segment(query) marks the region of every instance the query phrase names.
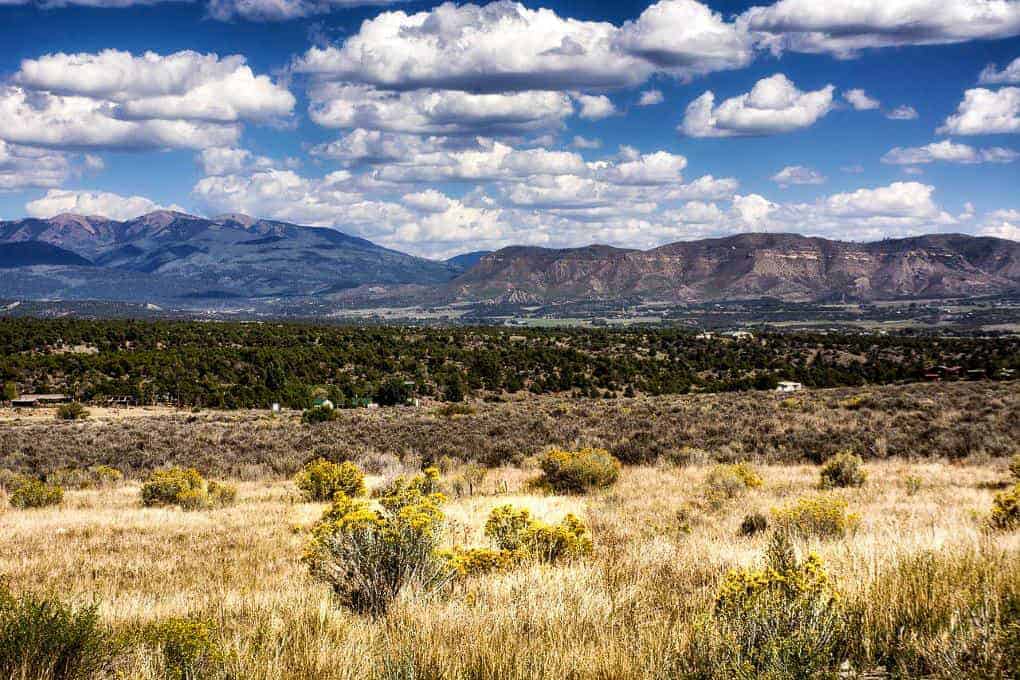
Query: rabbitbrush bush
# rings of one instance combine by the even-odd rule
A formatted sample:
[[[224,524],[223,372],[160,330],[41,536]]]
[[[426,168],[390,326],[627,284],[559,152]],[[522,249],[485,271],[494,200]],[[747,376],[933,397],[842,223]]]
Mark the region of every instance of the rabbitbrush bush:
[[[551,449],[541,456],[539,462],[543,475],[540,481],[553,490],[560,493],[584,493],[592,489],[608,487],[618,480],[621,465],[607,450],[587,447],[576,451],[568,451],[558,448]]]
[[[182,618],[171,618],[150,624],[141,631],[140,640],[143,645],[155,652],[160,661],[163,680],[225,680],[229,677],[223,670],[225,655],[213,637],[213,628],[206,622]]]
[[[750,464],[742,462],[734,464],[722,464],[714,466],[707,474],[705,483],[707,487],[709,497],[730,499],[738,496],[748,489],[760,488],[763,484],[762,479]]]
[[[150,507],[176,505],[187,510],[196,510],[233,504],[236,499],[237,490],[233,485],[205,480],[197,470],[176,467],[153,471],[143,484],[141,492],[143,506]]]
[[[841,537],[858,526],[860,520],[857,514],[847,513],[847,502],[839,498],[827,495],[821,495],[813,497],[803,497],[788,505],[772,510],[773,523],[777,529],[802,537],[836,538]]]
[[[758,678],[807,678],[824,677],[838,665],[844,625],[841,598],[834,588],[821,560],[814,553],[801,561],[797,557],[789,535],[781,531],[774,534],[766,554],[766,563],[763,569],[742,569],[730,571],[720,585],[712,618],[702,625],[695,647],[698,653],[689,662],[697,677]]]
[[[11,485],[11,489],[8,501],[12,507],[22,509],[40,508],[60,504],[63,499],[63,489],[59,485],[51,484],[29,477],[19,477]]]
[[[452,576],[453,569],[437,552],[444,528],[443,495],[430,491],[438,481],[429,475],[422,474],[410,480],[401,479],[391,485],[389,492],[379,498],[380,509],[371,508],[367,501],[352,499],[341,491],[335,495],[331,506],[312,530],[312,537],[306,549],[304,559],[314,577],[330,585],[339,604],[358,613],[382,615],[406,585],[414,584],[426,589],[438,587]]]
[[[90,680],[106,676],[113,663],[116,646],[110,633],[100,622],[97,606],[72,607],[52,598],[30,594],[14,595],[0,582],[0,678],[15,680]]]
[[[1002,530],[1011,530],[1020,528],[1020,482],[1012,488],[996,494],[993,500],[992,510],[988,520],[990,526],[995,529]]]
[[[531,518],[528,510],[515,508],[510,505],[503,505],[492,510],[485,526],[485,535],[504,553],[517,556],[520,560],[530,558],[545,562],[553,562],[565,558],[587,555],[592,551],[592,542],[587,529],[574,514],[567,514],[559,524],[550,525]]]
[[[834,488],[859,487],[864,485],[867,477],[862,459],[848,450],[837,454],[826,462],[820,473],[822,488]]]
[[[349,497],[363,496],[366,492],[363,473],[354,463],[347,461],[339,464],[320,458],[307,464],[295,477],[295,483],[302,493],[306,500],[317,502],[327,502],[332,500],[337,493],[342,493]]]

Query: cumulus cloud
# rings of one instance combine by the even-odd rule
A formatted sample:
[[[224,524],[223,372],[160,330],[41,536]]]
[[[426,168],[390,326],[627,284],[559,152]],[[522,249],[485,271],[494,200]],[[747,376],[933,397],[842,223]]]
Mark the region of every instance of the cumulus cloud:
[[[919,147],[908,148],[900,147],[894,148],[883,156],[882,162],[887,164],[904,165],[926,164],[940,161],[961,164],[998,163],[1010,163],[1020,158],[1020,154],[1012,150],[1000,147],[996,147],[980,149],[967,145],[946,140]]]
[[[843,93],[844,98],[856,111],[873,110],[878,109],[881,105],[879,101],[871,97],[862,89],[852,89]]]
[[[693,137],[726,137],[746,135],[766,135],[789,132],[809,127],[832,110],[834,87],[830,85],[816,91],[802,92],[782,73],[758,81],[749,93],[728,99],[716,106],[714,92],[707,91],[688,106],[679,129],[683,134]]]
[[[341,81],[358,82],[391,89],[425,88],[498,92],[545,89],[556,90],[617,87],[641,84],[654,69],[645,59],[622,52],[613,46],[619,29],[609,23],[581,21],[562,18],[550,9],[531,10],[518,3],[502,1],[483,6],[444,4],[430,11],[408,14],[400,11],[385,12],[367,21],[342,46],[312,47],[292,65],[296,72]]]
[[[982,84],[1020,84],[1020,57],[1014,60],[1002,70],[998,70],[994,64],[990,64],[980,73],[979,82]]]
[[[178,206],[163,207],[147,198],[139,196],[124,197],[116,193],[51,189],[43,197],[27,203],[25,207],[30,217],[47,218],[64,213],[69,213],[92,216],[100,216],[115,220],[127,220],[157,210],[184,210]]]
[[[638,106],[646,107],[649,106],[654,106],[663,103],[665,99],[663,93],[659,90],[655,89],[651,89],[642,92],[638,101]]]
[[[205,175],[223,175],[239,173],[251,169],[272,167],[272,161],[268,158],[255,155],[245,149],[226,147],[213,147],[202,150],[197,156],[197,160]]]
[[[291,113],[295,100],[290,92],[264,75],[256,76],[241,55],[225,56],[184,51],[163,56],[149,51],[137,57],[126,51],[108,49],[98,53],[52,54],[22,61],[20,69],[13,77],[14,82],[27,89],[115,102],[115,115],[120,118],[137,120],[166,119],[229,123],[245,120],[261,121],[284,117]]]
[[[1020,210],[1014,209],[996,210],[988,214],[979,230],[979,234],[1016,241],[1020,241]]]
[[[606,95],[588,95],[578,94],[574,96],[580,106],[580,110],[578,114],[581,118],[589,120],[600,120],[617,114],[617,109],[611,100]]]
[[[574,113],[573,104],[565,93],[542,91],[530,91],[501,94],[479,94],[447,90],[420,90],[404,92],[382,91],[369,86],[338,83],[323,83],[311,89],[309,114],[313,121],[325,127],[340,128],[361,128],[388,132],[430,135],[513,135],[559,129],[565,119]]]
[[[108,103],[86,97],[57,95],[47,92],[33,92],[18,86],[0,86],[0,139],[19,144],[66,149],[115,149],[204,148],[210,146],[229,146],[240,136],[240,128],[235,124],[218,124],[181,120],[124,120],[112,116]]]
[[[1020,87],[1005,87],[995,91],[983,88],[968,89],[956,113],[948,117],[938,131],[941,134],[969,135],[1007,133],[1020,133]]]
[[[785,188],[792,185],[816,185],[825,183],[827,178],[816,170],[803,166],[787,166],[771,177],[771,179],[782,187]]]
[[[918,112],[912,107],[908,105],[901,105],[886,113],[886,118],[893,120],[914,120],[918,118]]]
[[[577,149],[592,150],[601,148],[603,142],[599,139],[589,139],[579,135],[574,137],[571,143],[572,146]]]
[[[71,173],[71,164],[66,155],[61,153],[10,144],[0,139],[0,191],[9,191],[30,188],[58,187]]]
[[[615,43],[619,50],[645,59],[658,69],[684,79],[715,71],[741,68],[750,63],[753,57],[753,47],[751,39],[741,27],[725,21],[721,15],[695,0],[664,0],[650,6],[634,21],[625,23],[615,37]]]
[[[0,86],[0,139],[26,145],[70,149],[119,149],[202,148],[234,145],[240,134],[242,121],[266,122],[281,119],[291,114],[295,100],[289,91],[265,76],[256,76],[240,56],[205,55],[188,51],[163,56],[150,52],[137,56],[117,50],[105,50],[98,53],[52,54],[23,61],[8,85]]]
[[[380,164],[401,162],[428,153],[435,153],[445,148],[449,141],[442,137],[424,137],[416,135],[391,133],[357,128],[334,141],[312,147],[309,152],[314,156],[337,161],[344,165]]]
[[[363,6],[377,6],[401,3],[409,0],[209,0],[208,15],[216,20],[227,21],[239,18],[250,21],[283,21],[327,13],[335,10]]]
[[[935,187],[914,182],[897,182],[890,185],[873,189],[862,189],[852,192],[835,194],[827,198],[824,205],[828,214],[836,216],[849,217],[909,217],[913,218],[936,217],[940,212],[932,198]]]
[[[1020,4],[1014,0],[944,0],[934,3],[929,0],[857,0],[853,2],[818,2],[814,0],[780,0],[771,6],[751,8],[740,16],[738,23],[755,32],[762,43],[777,51],[787,50],[814,53],[826,52],[842,57],[851,57],[863,49],[915,45],[945,44],[987,39],[999,39],[1020,35]]]

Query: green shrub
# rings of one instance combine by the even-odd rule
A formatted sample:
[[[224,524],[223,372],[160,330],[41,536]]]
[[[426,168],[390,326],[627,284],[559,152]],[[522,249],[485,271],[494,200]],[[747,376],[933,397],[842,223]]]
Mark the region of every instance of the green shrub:
[[[773,522],[776,528],[803,537],[835,538],[841,537],[858,526],[860,520],[856,514],[848,513],[846,501],[832,496],[820,495],[821,496],[801,498],[784,507],[772,510]]]
[[[745,516],[740,526],[739,533],[744,536],[752,536],[766,531],[768,527],[768,519],[763,513],[755,512]]]
[[[15,597],[0,583],[0,677],[13,680],[91,680],[105,676],[112,668],[116,647],[110,632],[100,624],[97,605],[75,608],[52,598],[28,594]]]
[[[237,489],[232,485],[216,482],[207,482],[197,470],[175,467],[153,471],[144,483],[141,492],[143,506],[150,507],[176,505],[186,510],[197,510],[232,504],[236,501]]]
[[[90,468],[89,469],[99,486],[110,486],[118,483],[123,480],[123,473],[118,469],[105,465],[98,465]]]
[[[39,508],[48,506],[59,505],[63,499],[63,490],[60,486],[46,483],[33,478],[23,477],[12,487],[9,498],[9,504],[13,507],[21,509]]]
[[[338,492],[350,497],[365,495],[364,475],[356,465],[348,461],[338,464],[320,458],[307,464],[295,477],[295,483],[306,500],[317,502],[329,502]]]
[[[707,474],[705,482],[708,496],[715,499],[731,499],[740,495],[747,489],[758,488],[762,486],[763,482],[761,478],[750,464],[744,462],[735,464],[722,464],[714,466]]]
[[[909,475],[904,478],[904,485],[906,489],[907,495],[912,496],[917,494],[923,488],[923,481],[920,477],[913,475]]]
[[[591,489],[608,487],[618,480],[620,469],[620,463],[604,449],[586,448],[575,451],[567,451],[556,447],[543,454],[539,461],[543,474],[540,482],[558,493],[583,493]]]
[[[330,405],[319,405],[305,410],[302,414],[302,422],[306,424],[314,424],[332,421],[338,419],[340,414],[339,411]]]
[[[485,534],[499,550],[522,559],[531,558],[546,562],[555,562],[561,559],[586,555],[592,551],[592,543],[585,525],[572,514],[567,514],[560,524],[551,525],[532,519],[528,510],[515,508],[508,504],[493,509],[485,525]]]
[[[355,612],[376,615],[382,615],[405,586],[415,584],[426,589],[437,587],[454,575],[454,568],[437,550],[442,537],[445,520],[441,507],[446,499],[440,494],[422,492],[437,482],[422,474],[411,480],[401,480],[393,484],[393,492],[380,498],[381,510],[372,510],[367,502],[350,498],[341,491],[336,494],[330,507],[315,526],[304,559],[314,577],[330,585],[339,603]]]
[[[996,494],[993,500],[993,507],[988,521],[992,528],[1000,530],[1011,530],[1020,528],[1020,482],[1011,489]]]
[[[848,451],[844,451],[837,454],[827,461],[820,472],[822,488],[832,488],[859,487],[864,485],[866,481],[866,474],[863,460],[858,456]]]
[[[1015,454],[1011,459],[1009,465],[1009,469],[1014,479],[1020,481],[1020,454]]]
[[[142,643],[155,651],[161,662],[162,677],[166,680],[212,680],[226,677],[223,667],[224,663],[224,654],[214,639],[211,626],[203,622],[180,618],[173,618],[152,624],[145,629],[142,635]]]
[[[86,419],[90,416],[88,411],[80,402],[72,402],[58,406],[56,414],[57,420],[81,420]]]

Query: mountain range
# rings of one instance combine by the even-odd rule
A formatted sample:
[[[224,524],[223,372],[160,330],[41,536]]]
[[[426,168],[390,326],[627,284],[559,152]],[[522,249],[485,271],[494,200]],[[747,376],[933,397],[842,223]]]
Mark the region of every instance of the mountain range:
[[[0,222],[0,298],[182,302],[200,306],[218,301],[288,298],[380,303],[388,298],[425,304],[484,302],[524,305],[559,301],[633,299],[674,302],[775,298],[796,301],[899,299],[978,296],[1020,292],[1020,243],[996,238],[940,234],[867,243],[844,242],[789,234],[751,234],[670,244],[645,251],[598,245],[563,250],[523,246],[468,253],[441,262],[408,255],[337,231],[231,214],[209,219],[162,210],[127,221],[73,215]]]

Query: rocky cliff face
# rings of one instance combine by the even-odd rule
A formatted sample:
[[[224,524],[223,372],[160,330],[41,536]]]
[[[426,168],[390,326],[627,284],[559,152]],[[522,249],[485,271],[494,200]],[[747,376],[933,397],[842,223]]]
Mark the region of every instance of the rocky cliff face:
[[[499,299],[516,290],[542,300],[637,297],[653,300],[691,301],[769,297],[803,301],[837,298],[867,299],[985,295],[1020,289],[1020,242],[946,234],[862,244],[783,234],[749,234],[732,237],[670,244],[648,251],[625,250],[599,246],[562,250],[517,247],[504,249],[483,257],[476,266],[450,284],[451,295],[464,299]]]

